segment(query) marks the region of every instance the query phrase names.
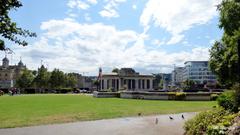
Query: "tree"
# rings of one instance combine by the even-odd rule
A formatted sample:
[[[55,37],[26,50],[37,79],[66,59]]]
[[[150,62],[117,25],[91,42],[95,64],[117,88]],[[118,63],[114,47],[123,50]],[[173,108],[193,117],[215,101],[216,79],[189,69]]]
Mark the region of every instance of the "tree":
[[[111,71],[114,73],[118,73],[119,71],[119,69],[117,68],[115,68]]]
[[[34,79],[34,77],[32,73],[32,71],[25,69],[24,69],[21,75],[17,78],[16,82],[16,86],[20,88],[27,88],[31,87],[32,83]]]
[[[162,89],[163,87],[162,74],[153,74],[154,78],[153,83],[155,89],[160,89],[158,88]]]
[[[12,22],[11,18],[9,16],[9,11],[13,9],[17,10],[16,9],[22,6],[22,4],[20,1],[16,0],[1,0],[0,3],[0,33],[1,37],[7,39],[16,43],[17,44],[24,46],[26,46],[28,43],[24,40],[19,39],[19,35],[20,36],[27,38],[25,37],[36,37],[36,34],[18,27],[17,26],[15,22]],[[3,40],[1,38],[0,40],[0,50],[5,50],[9,49],[5,47],[5,44]]]
[[[65,76],[66,80],[66,87],[68,87],[72,88],[76,87],[77,83],[77,79],[75,75],[71,73],[67,73],[69,74],[65,74],[66,78]]]
[[[51,74],[47,71],[47,67],[46,69],[43,65],[38,69],[37,74],[36,78],[35,76],[34,82],[36,85],[36,87],[41,88],[39,89],[46,88],[49,86],[48,82]]]
[[[219,83],[220,82],[231,86],[232,85],[240,80],[240,77],[236,74],[238,69],[238,65],[237,44],[237,40],[240,39],[240,0],[223,0],[221,4],[217,6],[220,12],[219,27],[224,30],[224,33],[222,37],[221,41],[216,41],[210,51],[210,67],[213,72],[217,75]]]
[[[53,88],[60,88],[65,87],[65,83],[66,85],[65,81],[65,77],[64,72],[63,72],[58,69],[54,69],[51,74],[49,82],[52,89]]]

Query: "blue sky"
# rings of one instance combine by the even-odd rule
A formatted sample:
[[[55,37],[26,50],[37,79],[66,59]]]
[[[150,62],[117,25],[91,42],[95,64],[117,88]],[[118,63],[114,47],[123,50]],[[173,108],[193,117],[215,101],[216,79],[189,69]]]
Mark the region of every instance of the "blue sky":
[[[193,60],[209,60],[209,50],[214,41],[221,38],[222,32],[218,27],[218,13],[215,6],[221,1],[219,0],[130,0],[46,0],[36,1],[22,0],[23,6],[16,11],[11,12],[12,19],[17,22],[19,26],[37,33],[38,37],[27,39],[30,45],[26,47],[15,46],[12,42],[7,42],[8,46],[14,50],[15,54],[8,56],[14,65],[22,57],[24,63],[31,69],[35,69],[40,66],[41,59],[49,69],[58,68],[67,72],[76,72],[91,75],[95,75],[99,66],[103,67],[103,72],[109,72],[112,68],[131,67],[135,68],[138,72],[148,73],[171,72],[173,65],[182,66],[184,61]],[[4,56],[3,51],[0,55]]]

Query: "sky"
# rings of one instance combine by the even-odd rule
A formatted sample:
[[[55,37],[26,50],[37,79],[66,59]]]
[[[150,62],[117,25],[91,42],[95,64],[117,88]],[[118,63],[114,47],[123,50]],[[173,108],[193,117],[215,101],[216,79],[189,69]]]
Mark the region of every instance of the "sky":
[[[7,55],[12,64],[17,64],[21,57],[23,62],[30,69],[37,69],[42,63],[50,70],[57,68],[66,72],[75,72],[87,75],[97,75],[98,68],[102,66],[103,72],[109,72],[114,68],[131,67],[143,74],[159,73],[163,72],[168,73],[172,71],[174,66],[183,66],[185,61],[189,61],[193,60],[200,61],[209,59],[209,50],[214,42],[220,39],[223,32],[218,26],[219,13],[216,9],[216,5],[222,0],[100,0],[43,0],[39,1],[21,0],[23,6],[17,10],[11,11],[10,15],[15,22],[21,27],[37,33],[37,38],[27,38],[29,45],[26,47],[19,46],[11,42],[6,41],[7,45],[15,52],[11,55]],[[0,55],[3,59],[5,53],[0,51]]]

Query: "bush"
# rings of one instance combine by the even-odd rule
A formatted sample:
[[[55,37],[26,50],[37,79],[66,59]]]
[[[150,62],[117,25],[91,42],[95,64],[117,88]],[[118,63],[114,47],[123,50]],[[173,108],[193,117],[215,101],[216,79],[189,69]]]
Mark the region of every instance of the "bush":
[[[178,92],[174,95],[176,96],[175,99],[178,100],[185,100],[186,96],[186,93],[182,92]]]
[[[217,98],[217,100],[218,104],[224,108],[224,109],[229,110],[233,112],[237,112],[238,108],[235,102],[235,92],[233,91],[227,91],[223,93]]]
[[[186,135],[200,135],[208,133],[208,134],[215,135],[213,134],[219,135],[225,132],[227,127],[231,124],[234,118],[234,114],[233,116],[229,111],[227,111],[222,108],[215,108],[215,109],[199,113],[194,118],[187,121],[184,126],[185,132]]]
[[[217,94],[211,94],[210,97],[211,100],[213,101],[217,100],[217,99],[219,95]]]

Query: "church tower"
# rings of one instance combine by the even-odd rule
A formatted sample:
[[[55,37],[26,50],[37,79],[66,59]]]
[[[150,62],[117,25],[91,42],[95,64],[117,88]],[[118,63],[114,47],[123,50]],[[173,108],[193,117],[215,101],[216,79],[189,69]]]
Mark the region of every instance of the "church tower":
[[[5,56],[2,61],[2,65],[4,68],[8,68],[9,66],[9,61],[7,57],[8,56]]]

